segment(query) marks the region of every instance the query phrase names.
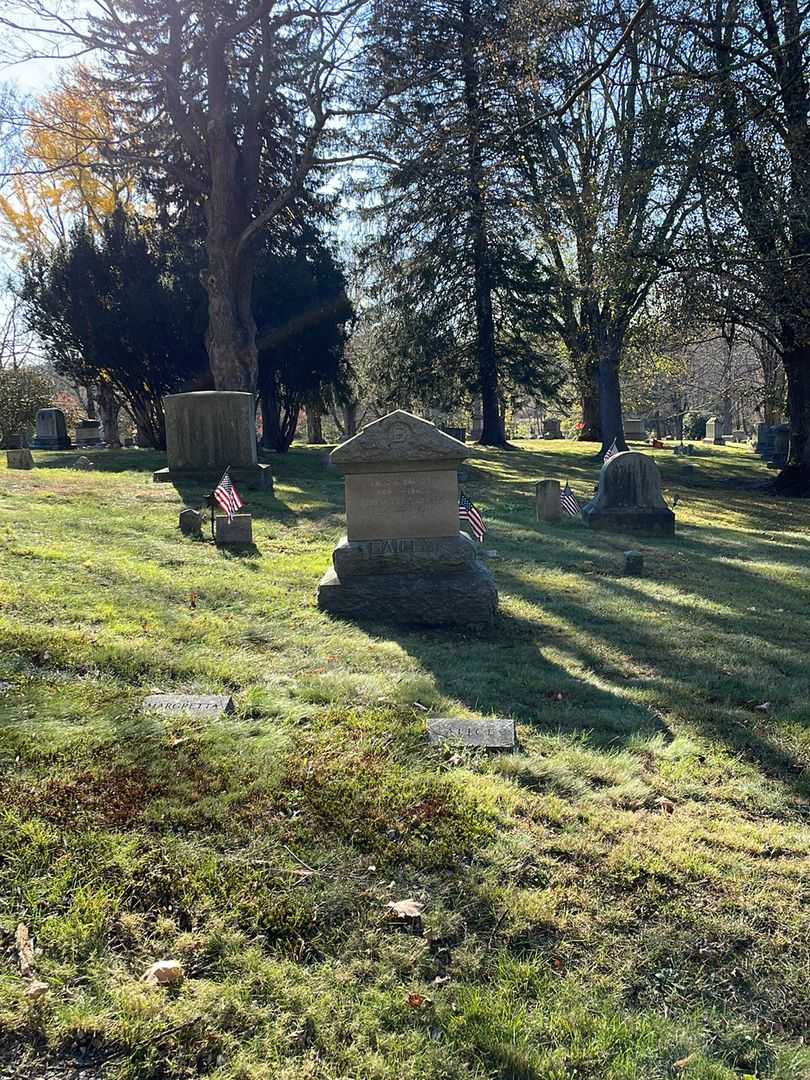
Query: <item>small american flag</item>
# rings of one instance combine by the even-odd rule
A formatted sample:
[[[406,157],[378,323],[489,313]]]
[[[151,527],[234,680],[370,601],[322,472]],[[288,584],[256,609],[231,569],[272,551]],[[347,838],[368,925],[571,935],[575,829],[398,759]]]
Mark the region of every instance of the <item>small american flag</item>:
[[[229,521],[231,521],[235,512],[239,510],[244,505],[230,477],[228,468],[208,499],[210,504],[219,506],[227,515]]]
[[[579,505],[575,496],[567,481],[565,487],[560,494],[560,499],[561,509],[569,515],[575,517],[579,515],[580,511]]]
[[[462,492],[459,498],[459,518],[469,523],[472,532],[479,543],[483,541],[486,532],[486,528],[484,520],[481,514],[468,497]]]
[[[603,464],[606,464],[611,458],[615,456],[620,452],[617,447],[617,441],[615,437],[610,447],[606,452],[603,460]]]

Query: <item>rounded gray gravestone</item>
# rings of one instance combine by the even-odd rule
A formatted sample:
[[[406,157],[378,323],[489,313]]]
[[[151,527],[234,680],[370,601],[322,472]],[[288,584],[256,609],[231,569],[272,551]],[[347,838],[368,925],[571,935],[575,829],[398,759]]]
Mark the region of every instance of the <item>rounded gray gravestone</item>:
[[[590,528],[599,530],[646,534],[674,535],[675,516],[662,497],[660,472],[652,459],[637,451],[627,451],[616,455],[603,465],[600,473],[597,495],[583,510],[583,516]]]

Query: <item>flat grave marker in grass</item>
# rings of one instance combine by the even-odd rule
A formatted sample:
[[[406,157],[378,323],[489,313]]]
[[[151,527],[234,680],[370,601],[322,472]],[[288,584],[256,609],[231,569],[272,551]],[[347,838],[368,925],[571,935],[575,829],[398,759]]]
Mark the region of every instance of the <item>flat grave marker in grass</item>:
[[[459,742],[467,746],[497,749],[513,749],[515,744],[515,730],[514,721],[510,719],[469,720],[450,718],[436,718],[427,721],[428,740],[432,744],[440,744],[446,742]]]
[[[232,713],[234,709],[233,698],[229,695],[223,695],[201,694],[197,695],[171,693],[167,694],[152,694],[145,698],[142,707],[143,712],[156,712],[170,715],[188,713],[214,718],[218,717],[225,713]]]

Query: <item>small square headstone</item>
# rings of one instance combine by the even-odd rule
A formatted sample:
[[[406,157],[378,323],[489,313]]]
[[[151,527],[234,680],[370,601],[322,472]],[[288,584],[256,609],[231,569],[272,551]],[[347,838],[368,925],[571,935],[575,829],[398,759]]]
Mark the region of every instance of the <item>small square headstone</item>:
[[[147,696],[142,705],[142,712],[156,712],[168,715],[186,713],[214,719],[226,713],[232,713],[234,709],[233,698],[229,695],[194,694],[161,693]]]
[[[7,468],[29,470],[34,468],[34,461],[30,450],[25,448],[7,450],[6,454],[7,464]]]
[[[253,541],[252,534],[252,514],[235,514],[230,520],[225,516],[216,516],[215,521],[215,541],[217,545],[251,545]]]
[[[643,574],[644,558],[641,552],[634,550],[629,550],[624,553],[624,566],[625,574],[632,576],[640,576]]]
[[[436,718],[427,721],[428,740],[432,744],[440,744],[444,742],[459,742],[467,746],[500,749],[513,749],[515,744],[515,732],[514,721],[510,719],[469,720],[450,718]]]
[[[73,468],[84,471],[91,471],[95,469],[95,463],[85,456],[81,456],[75,460],[73,464]]]

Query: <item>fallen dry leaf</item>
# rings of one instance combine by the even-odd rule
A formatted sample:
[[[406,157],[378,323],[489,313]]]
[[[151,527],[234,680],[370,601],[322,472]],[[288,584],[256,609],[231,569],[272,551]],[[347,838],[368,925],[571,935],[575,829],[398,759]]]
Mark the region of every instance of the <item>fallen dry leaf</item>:
[[[428,998],[417,992],[410,992],[406,998],[406,1003],[413,1008],[423,1008],[432,1004],[432,999]]]
[[[754,707],[756,710],[765,712],[769,711],[770,707],[770,702],[764,702]]]
[[[183,967],[178,960],[160,960],[151,965],[143,975],[141,979],[154,985],[169,985],[176,984],[182,981],[184,977]]]
[[[692,1053],[684,1058],[678,1060],[673,1063],[673,1068],[681,1070],[685,1068],[699,1056],[695,1053]]]
[[[445,985],[450,982],[450,976],[446,975],[437,975],[433,981],[433,985],[438,987]]]
[[[419,918],[424,910],[424,905],[411,898],[408,898],[397,902],[388,902],[388,907],[399,919],[414,919]]]
[[[34,1000],[44,995],[49,989],[48,984],[39,980],[35,980],[26,988],[26,997],[32,1000]]]
[[[666,813],[673,813],[675,809],[675,804],[670,800],[662,796],[656,800],[656,804],[659,808],[661,810]]]

